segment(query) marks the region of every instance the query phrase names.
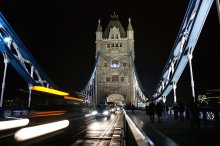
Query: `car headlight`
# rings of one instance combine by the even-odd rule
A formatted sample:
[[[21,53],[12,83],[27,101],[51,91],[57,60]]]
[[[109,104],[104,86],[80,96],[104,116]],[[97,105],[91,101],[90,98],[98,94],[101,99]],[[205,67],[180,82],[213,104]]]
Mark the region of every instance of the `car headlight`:
[[[110,110],[113,112],[116,110],[114,108]]]
[[[99,112],[96,111],[92,111],[92,115],[95,115]]]
[[[103,113],[104,115],[108,115],[110,113],[108,111],[104,111]]]

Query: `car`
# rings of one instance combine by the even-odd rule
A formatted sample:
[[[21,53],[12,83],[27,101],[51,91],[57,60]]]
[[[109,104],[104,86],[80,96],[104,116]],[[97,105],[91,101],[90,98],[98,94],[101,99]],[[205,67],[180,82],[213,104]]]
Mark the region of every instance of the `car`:
[[[116,110],[116,107],[114,102],[107,102],[108,105],[110,109],[111,113],[115,114]]]
[[[108,105],[104,104],[99,104],[95,107],[97,108],[92,112],[93,116],[94,114],[96,118],[100,118],[98,117],[103,118],[107,117],[107,119],[110,119],[111,113]]]

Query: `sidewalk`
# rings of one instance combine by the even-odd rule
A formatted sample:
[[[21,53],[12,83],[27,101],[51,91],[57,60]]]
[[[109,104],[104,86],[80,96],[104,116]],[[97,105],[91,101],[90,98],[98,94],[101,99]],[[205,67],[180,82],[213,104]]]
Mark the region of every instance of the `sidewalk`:
[[[148,115],[146,115],[145,111],[136,110],[134,114],[130,113],[132,112],[128,110],[126,111],[129,116],[135,123],[135,124],[140,126],[140,123],[142,123],[142,129],[145,133],[147,136],[151,133],[147,133],[150,131],[146,131],[150,128],[148,127],[155,129],[161,133],[161,134],[166,136],[174,141],[181,146],[203,146],[220,145],[220,122],[217,123],[208,121],[200,121],[200,129],[196,128],[191,128],[191,122],[188,120],[180,121],[174,120],[174,116],[172,115],[166,115],[168,116],[163,115],[163,122],[159,124],[157,116],[155,114],[155,120],[152,124]],[[139,120],[134,120],[137,119]]]

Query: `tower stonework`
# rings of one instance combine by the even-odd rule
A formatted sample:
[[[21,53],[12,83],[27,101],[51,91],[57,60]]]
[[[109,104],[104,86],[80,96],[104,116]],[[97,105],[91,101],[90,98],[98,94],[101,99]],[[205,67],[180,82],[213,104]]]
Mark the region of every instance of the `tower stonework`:
[[[132,27],[130,17],[128,20],[128,24],[127,31],[125,31],[119,20],[117,15],[113,14],[108,25],[103,33],[101,25],[100,20],[98,22],[98,26],[96,32],[96,55],[99,51],[99,59],[96,67],[96,99],[97,104],[106,102],[106,98],[111,95],[122,95],[124,98],[127,105],[133,102],[134,94],[133,72],[134,66],[134,32]]]

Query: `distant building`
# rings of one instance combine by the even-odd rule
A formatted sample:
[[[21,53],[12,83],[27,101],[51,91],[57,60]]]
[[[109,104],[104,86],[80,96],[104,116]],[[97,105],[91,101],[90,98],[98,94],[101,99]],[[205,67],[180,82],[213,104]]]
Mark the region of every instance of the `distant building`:
[[[214,105],[219,104],[220,104],[220,89],[209,89],[211,90],[206,90],[206,96],[208,104]]]
[[[220,89],[209,89],[211,90],[206,90],[206,93],[203,95],[199,95],[198,98],[199,103],[202,104],[211,106],[212,105],[219,105],[220,103]]]
[[[114,13],[111,17],[110,21],[103,33],[100,19],[98,22],[98,26],[96,32],[96,54],[100,52],[99,60],[97,65],[96,84],[96,95],[97,103],[102,103],[107,102],[109,96],[110,100],[124,100],[128,104],[132,103],[134,99],[134,85],[133,81],[134,81],[133,77],[134,61],[135,56],[134,53],[134,32],[131,24],[131,20],[129,17],[128,22],[127,30],[126,32],[119,20],[118,16]],[[111,99],[114,98],[116,99]]]

